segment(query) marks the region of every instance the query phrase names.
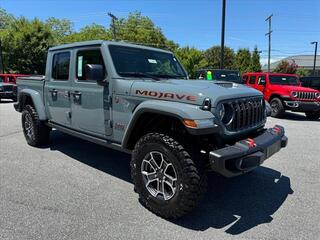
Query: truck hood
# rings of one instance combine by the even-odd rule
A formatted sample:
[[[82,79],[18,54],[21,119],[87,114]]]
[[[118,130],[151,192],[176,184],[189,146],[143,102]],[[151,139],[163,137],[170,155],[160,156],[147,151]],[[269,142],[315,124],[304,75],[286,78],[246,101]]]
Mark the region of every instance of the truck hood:
[[[283,85],[271,85],[269,86],[274,86],[275,89],[286,91],[289,93],[293,92],[291,91],[304,92],[318,92],[318,91],[313,89],[299,86]]]
[[[194,80],[176,80],[171,80],[151,81],[147,80],[143,81],[135,81],[131,88],[131,95],[140,97],[163,100],[187,103],[197,105],[202,105],[204,98],[210,98],[214,108],[217,103],[223,100],[230,99],[255,96],[262,96],[261,92],[249,87],[247,87],[244,85],[227,82],[220,81]]]

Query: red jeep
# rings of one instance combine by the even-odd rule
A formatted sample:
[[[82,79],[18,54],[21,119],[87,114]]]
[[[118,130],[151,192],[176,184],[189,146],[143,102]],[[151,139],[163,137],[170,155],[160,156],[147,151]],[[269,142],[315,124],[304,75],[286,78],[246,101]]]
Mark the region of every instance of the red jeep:
[[[16,101],[17,96],[16,89],[16,83],[17,77],[26,76],[28,75],[16,74],[0,74],[0,102],[2,98],[7,99],[11,99],[15,101]]]
[[[309,88],[302,87],[298,77],[298,75],[292,74],[270,73],[252,72],[254,73],[247,73],[243,74],[243,79],[245,84],[261,91],[264,95],[264,99],[270,103],[272,110],[271,116],[276,117],[282,117],[286,110],[290,110],[296,112],[304,112],[307,118],[312,120],[316,120],[320,118],[320,92],[316,90]]]

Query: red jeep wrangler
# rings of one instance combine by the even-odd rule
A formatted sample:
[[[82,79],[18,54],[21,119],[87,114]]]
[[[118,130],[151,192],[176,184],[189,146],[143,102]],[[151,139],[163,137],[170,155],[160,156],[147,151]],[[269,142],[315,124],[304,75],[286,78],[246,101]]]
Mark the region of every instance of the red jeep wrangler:
[[[320,92],[316,90],[309,88],[302,87],[298,77],[298,75],[292,74],[268,73],[254,72],[252,73],[247,73],[243,74],[243,79],[245,84],[261,91],[264,95],[264,99],[270,103],[272,110],[271,116],[276,117],[282,117],[286,110],[290,110],[296,112],[304,112],[307,118],[311,120],[316,120],[320,118]]]
[[[11,99],[14,101],[16,101],[17,95],[17,90],[16,83],[17,77],[27,76],[28,75],[16,74],[0,74],[0,102],[2,98],[7,99]]]

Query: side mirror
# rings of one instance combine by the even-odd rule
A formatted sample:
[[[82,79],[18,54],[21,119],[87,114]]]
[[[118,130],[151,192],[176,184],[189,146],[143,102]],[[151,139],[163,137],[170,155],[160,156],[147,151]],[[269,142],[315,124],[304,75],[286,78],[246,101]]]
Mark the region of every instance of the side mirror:
[[[265,86],[266,84],[266,80],[265,79],[261,79],[259,84]]]
[[[105,73],[103,65],[97,64],[86,64],[85,67],[85,75],[87,80],[95,80],[100,85],[105,85],[106,83],[105,77]]]

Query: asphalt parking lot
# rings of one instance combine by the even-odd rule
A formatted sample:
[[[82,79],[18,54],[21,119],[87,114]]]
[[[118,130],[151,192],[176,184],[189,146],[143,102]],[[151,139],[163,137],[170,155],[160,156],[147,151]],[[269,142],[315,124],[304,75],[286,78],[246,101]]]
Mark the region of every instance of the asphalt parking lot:
[[[264,165],[248,175],[230,179],[210,174],[208,192],[199,206],[192,214],[175,221],[167,221],[156,216],[140,205],[131,183],[129,164],[130,156],[54,131],[51,135],[51,145],[41,148],[33,148],[27,145],[21,131],[20,114],[14,111],[12,103],[3,101],[0,105],[0,239],[164,239],[320,239],[320,121],[307,121],[301,114],[287,114],[285,119],[269,119],[267,125],[272,126],[277,123],[285,126],[289,142],[288,147],[272,157]]]

